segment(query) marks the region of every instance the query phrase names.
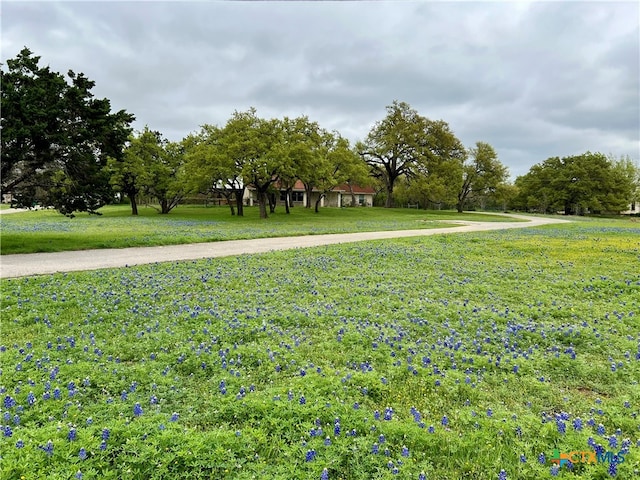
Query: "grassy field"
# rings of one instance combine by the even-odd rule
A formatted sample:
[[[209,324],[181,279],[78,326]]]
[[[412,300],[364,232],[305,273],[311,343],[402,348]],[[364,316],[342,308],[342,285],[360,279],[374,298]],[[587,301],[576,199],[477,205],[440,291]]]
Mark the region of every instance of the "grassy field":
[[[2,423],[0,477],[10,479],[199,479],[448,479],[639,478],[640,464],[640,225],[627,221],[583,219],[566,225],[492,232],[378,241],[238,257],[2,280],[2,338],[0,348]],[[555,466],[551,460],[568,454],[574,463]]]
[[[440,212],[411,209],[358,208],[350,209],[325,208],[316,215],[312,210],[295,207],[288,216],[281,207],[266,220],[260,220],[257,207],[246,208],[244,217],[231,216],[228,207],[180,206],[168,215],[160,215],[152,208],[141,208],[139,217],[131,217],[129,206],[105,206],[99,215],[80,214],[71,220],[52,210],[23,212],[0,216],[0,226],[2,233],[0,245],[2,254],[44,252],[122,247],[163,245],[226,240],[366,231],[435,228],[447,226],[446,220],[460,220],[505,221],[504,217],[469,213],[459,214],[449,211]]]

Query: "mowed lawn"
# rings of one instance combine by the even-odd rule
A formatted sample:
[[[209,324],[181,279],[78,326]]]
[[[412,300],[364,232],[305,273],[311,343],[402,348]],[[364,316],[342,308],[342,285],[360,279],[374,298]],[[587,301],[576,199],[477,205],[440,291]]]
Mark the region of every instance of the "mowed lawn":
[[[640,224],[625,220],[575,219],[574,223],[523,229],[367,242],[226,258],[2,280],[0,364],[2,397],[1,478],[96,479],[423,479],[638,478],[640,467]]]
[[[52,210],[26,212],[0,216],[1,240],[1,254],[43,252],[139,246],[170,245],[187,243],[256,238],[370,231],[439,228],[454,224],[450,221],[463,220],[494,221],[509,221],[506,217],[468,213],[459,214],[451,211],[428,211],[413,209],[355,208],[324,208],[316,215],[312,209],[297,207],[291,209],[291,214],[286,214],[282,205],[266,220],[259,219],[258,207],[246,207],[244,217],[232,216],[228,207],[179,206],[167,215],[160,215],[151,207],[141,207],[139,217],[131,216],[129,206],[105,206],[100,211],[103,215],[78,214],[74,219],[67,218]]]

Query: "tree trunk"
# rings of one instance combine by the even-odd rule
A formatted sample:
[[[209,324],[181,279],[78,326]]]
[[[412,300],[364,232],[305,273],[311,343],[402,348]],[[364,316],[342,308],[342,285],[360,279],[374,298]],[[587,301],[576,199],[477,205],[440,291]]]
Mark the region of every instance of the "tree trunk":
[[[459,213],[463,213],[463,206],[462,202],[458,202],[456,205],[457,212]]]
[[[132,211],[132,215],[138,215],[138,211],[136,199],[136,195],[134,193],[133,195],[129,195],[130,202]]]
[[[348,184],[351,197],[351,207],[355,207],[356,205],[356,199],[355,194],[352,186],[350,182],[349,184]]]
[[[315,203],[315,213],[319,213],[319,206],[323,197],[324,197],[324,194],[320,194],[318,198]]]
[[[306,197],[305,208],[311,208],[311,196],[313,188],[313,186],[307,186],[305,183],[305,189]]]
[[[168,202],[166,198],[164,198],[160,200],[161,212],[159,213],[164,214],[168,214],[170,210],[169,207]]]
[[[291,190],[293,189],[286,189],[285,194],[285,210],[286,214],[290,214],[290,206]]]
[[[264,219],[268,218],[266,206],[267,200],[267,196],[265,191],[258,189],[257,188],[257,192],[258,200],[259,204],[260,218]]]
[[[268,194],[269,207],[270,211],[271,214],[275,213],[276,205],[276,194],[272,192]]]
[[[393,191],[393,183],[389,182],[387,186],[387,197],[385,201],[385,208],[392,208],[393,206],[393,201],[392,197]]]
[[[244,188],[240,189],[236,189],[234,192],[236,205],[238,216],[243,216],[243,204]]]

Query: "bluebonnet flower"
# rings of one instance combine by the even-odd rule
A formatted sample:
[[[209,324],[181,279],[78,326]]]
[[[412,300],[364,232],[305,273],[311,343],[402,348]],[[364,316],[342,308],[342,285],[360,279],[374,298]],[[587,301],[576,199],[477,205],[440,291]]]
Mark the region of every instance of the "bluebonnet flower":
[[[611,435],[608,440],[609,442],[609,447],[614,448],[616,448],[618,444],[618,440],[616,436],[615,435]]]
[[[550,472],[550,474],[553,476],[557,476],[559,473],[559,468],[557,464],[555,464],[551,467]]]
[[[22,439],[20,439],[15,443],[16,448],[20,449],[24,447],[24,443]]]
[[[324,445],[326,446],[330,446],[331,445],[331,441],[329,437],[327,436],[324,441]]]
[[[581,431],[583,428],[583,424],[581,419],[580,418],[576,418],[573,422],[573,426],[574,430],[579,431]]]
[[[81,480],[83,477],[83,475],[81,471],[80,470],[76,472],[75,477],[76,479]]]
[[[70,428],[67,437],[68,441],[75,441],[76,439],[77,433],[75,428]]]
[[[55,388],[53,393],[54,399],[58,399],[57,400],[61,398],[61,392],[59,388]]]
[[[378,454],[379,452],[379,447],[378,443],[374,443],[372,446],[372,453],[374,454]]]
[[[499,472],[498,479],[499,480],[507,480],[507,474],[505,470],[503,469]]]
[[[380,434],[378,440],[380,444],[381,444],[385,443],[386,439],[384,435],[385,434]]]
[[[150,404],[153,405],[158,404],[159,400],[158,399],[155,395],[151,395],[150,400]]]
[[[613,477],[617,475],[617,462],[612,462],[609,464],[608,473],[611,477]]]
[[[421,472],[418,477],[418,480],[426,480],[426,476],[424,472]]]
[[[106,441],[107,440],[109,439],[110,435],[110,430],[107,428],[103,428],[101,435],[102,440]]]
[[[305,459],[306,462],[309,462],[315,459],[316,455],[316,451],[312,449],[306,452]]]
[[[435,427],[432,425],[430,425],[428,429],[428,432],[433,434],[435,431]]]
[[[408,448],[407,447],[403,445],[401,455],[404,457],[409,457],[410,453]]]
[[[30,391],[27,396],[27,402],[29,406],[31,406],[35,404],[36,400],[34,393],[31,391]]]
[[[377,410],[375,410],[374,413],[374,419],[376,420],[380,420],[380,412]]]
[[[299,404],[302,405],[306,404],[306,399],[304,395],[301,395],[300,399],[299,400]]]
[[[321,474],[320,480],[329,480],[329,474],[327,468],[324,468]]]
[[[107,444],[106,440],[102,440],[102,441],[99,447],[101,451],[102,450],[106,450],[107,446]]]
[[[5,425],[3,428],[3,436],[6,437],[11,437],[13,434],[11,427],[9,425]]]
[[[135,416],[140,416],[143,414],[143,410],[139,403],[136,402],[136,404],[134,406],[133,412]]]
[[[4,399],[4,407],[7,409],[14,407],[16,404],[16,402],[11,396],[7,395]]]
[[[86,420],[86,424],[89,425],[90,425],[94,422],[93,421],[92,417],[88,417]]]
[[[526,456],[523,454],[521,454],[520,457],[520,463],[526,463],[527,461]]]
[[[605,427],[601,424],[599,424],[596,431],[598,435],[604,435],[605,433]]]
[[[449,420],[447,416],[443,416],[441,422],[443,426],[447,426],[449,424]]]
[[[566,432],[566,426],[565,422],[559,419],[556,422],[558,432],[562,434],[565,434]]]
[[[385,409],[384,420],[388,421],[392,419],[393,411],[394,410],[390,407],[388,407]]]
[[[87,457],[87,453],[85,449],[86,448],[81,448],[78,454],[78,456],[80,459],[81,460],[85,460]]]
[[[487,411],[487,417],[491,417],[493,416],[493,412],[491,408],[490,407]]]
[[[540,453],[538,457],[538,461],[539,463],[544,465],[546,462],[546,458],[544,454],[545,453]]]
[[[14,425],[19,425],[20,423],[20,416],[18,414],[14,414],[13,419],[12,418]]]
[[[178,421],[179,417],[179,414],[177,412],[173,412],[170,418],[170,421],[173,422],[174,422]]]
[[[335,436],[339,436],[341,431],[340,423],[338,422],[334,424],[334,434]]]
[[[52,456],[53,454],[54,446],[52,441],[50,439],[45,446],[41,446],[40,448],[48,455],[46,456]]]
[[[219,390],[221,394],[226,394],[227,392],[225,380],[221,380],[219,384]]]

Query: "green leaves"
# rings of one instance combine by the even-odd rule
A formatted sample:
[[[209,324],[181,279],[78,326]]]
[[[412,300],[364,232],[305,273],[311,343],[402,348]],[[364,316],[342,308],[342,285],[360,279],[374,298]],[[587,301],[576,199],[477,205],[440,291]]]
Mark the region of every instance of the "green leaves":
[[[2,93],[2,137],[1,141],[2,193],[11,193],[16,203],[30,207],[36,203],[54,207],[70,217],[76,211],[86,211],[93,213],[112,198],[108,178],[102,171],[108,157],[120,157],[134,117],[123,110],[112,114],[109,99],[94,99],[91,90],[95,84],[82,74],[69,71],[67,80],[60,74],[39,66],[40,57],[34,55],[26,47],[13,59],[7,60],[8,71],[1,71]]]
[[[545,212],[564,211],[565,214],[576,214],[623,211],[637,198],[638,186],[638,168],[628,159],[615,160],[600,153],[587,152],[583,154],[561,158],[553,157],[533,166],[527,174],[517,179],[516,184],[520,190],[518,203],[527,208]]]
[[[393,191],[397,179],[403,177],[409,181],[421,177],[432,177],[441,176],[440,185],[450,183],[447,179],[448,173],[464,159],[464,147],[451,131],[447,123],[441,120],[433,121],[420,115],[405,102],[394,101],[387,109],[387,116],[374,125],[366,139],[357,146],[359,153],[370,167],[372,175],[380,179],[386,188],[386,207],[393,207]],[[417,182],[426,187],[431,182]]]

